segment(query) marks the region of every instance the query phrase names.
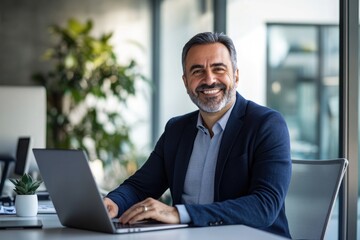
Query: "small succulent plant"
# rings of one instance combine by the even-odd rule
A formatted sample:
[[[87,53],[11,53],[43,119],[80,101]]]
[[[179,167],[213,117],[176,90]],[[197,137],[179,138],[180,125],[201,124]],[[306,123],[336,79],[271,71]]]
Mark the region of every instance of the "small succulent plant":
[[[15,186],[14,191],[19,195],[34,195],[36,191],[42,182],[42,181],[33,180],[33,178],[28,174],[24,174],[21,178],[17,179],[10,179],[10,180]]]

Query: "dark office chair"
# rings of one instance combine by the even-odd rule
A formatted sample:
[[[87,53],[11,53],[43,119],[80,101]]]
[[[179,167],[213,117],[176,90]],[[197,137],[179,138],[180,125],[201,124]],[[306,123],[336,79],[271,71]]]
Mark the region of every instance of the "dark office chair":
[[[29,137],[22,137],[18,139],[18,140],[15,158],[9,155],[0,155],[0,162],[3,162],[3,168],[1,176],[0,189],[0,196],[2,196],[3,191],[6,179],[7,179],[10,173],[11,165],[15,163],[14,170],[14,174],[18,175],[22,175],[26,172],[27,160],[30,148],[30,144],[31,138]]]
[[[324,239],[326,230],[331,214],[342,180],[347,168],[348,163],[348,159],[334,159],[330,160],[292,160],[292,177],[288,193],[285,202],[285,209],[289,225],[290,232],[293,239],[315,239],[320,240]]]

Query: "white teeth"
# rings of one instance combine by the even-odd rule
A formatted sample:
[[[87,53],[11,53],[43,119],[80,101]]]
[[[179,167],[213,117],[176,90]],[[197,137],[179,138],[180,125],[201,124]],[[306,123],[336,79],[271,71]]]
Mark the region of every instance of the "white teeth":
[[[204,90],[203,93],[206,94],[214,94],[220,91],[219,89],[214,89],[212,90]]]

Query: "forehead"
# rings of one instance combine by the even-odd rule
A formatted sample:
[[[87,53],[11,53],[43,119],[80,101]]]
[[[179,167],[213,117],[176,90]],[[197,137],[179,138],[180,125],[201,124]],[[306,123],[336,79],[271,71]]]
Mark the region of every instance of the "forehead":
[[[185,62],[186,67],[190,66],[194,64],[199,64],[203,65],[207,63],[226,63],[226,64],[231,62],[230,54],[226,46],[220,43],[210,43],[212,44],[208,44],[196,45],[190,48],[188,52],[186,57]]]

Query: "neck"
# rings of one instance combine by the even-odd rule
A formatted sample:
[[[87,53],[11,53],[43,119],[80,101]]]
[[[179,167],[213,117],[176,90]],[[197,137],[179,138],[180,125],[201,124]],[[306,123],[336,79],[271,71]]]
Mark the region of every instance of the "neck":
[[[212,129],[215,123],[230,109],[234,102],[234,100],[232,100],[222,109],[220,111],[211,113],[200,110],[200,113],[204,124],[207,129],[208,129],[211,136],[211,137],[213,136],[213,132]]]

